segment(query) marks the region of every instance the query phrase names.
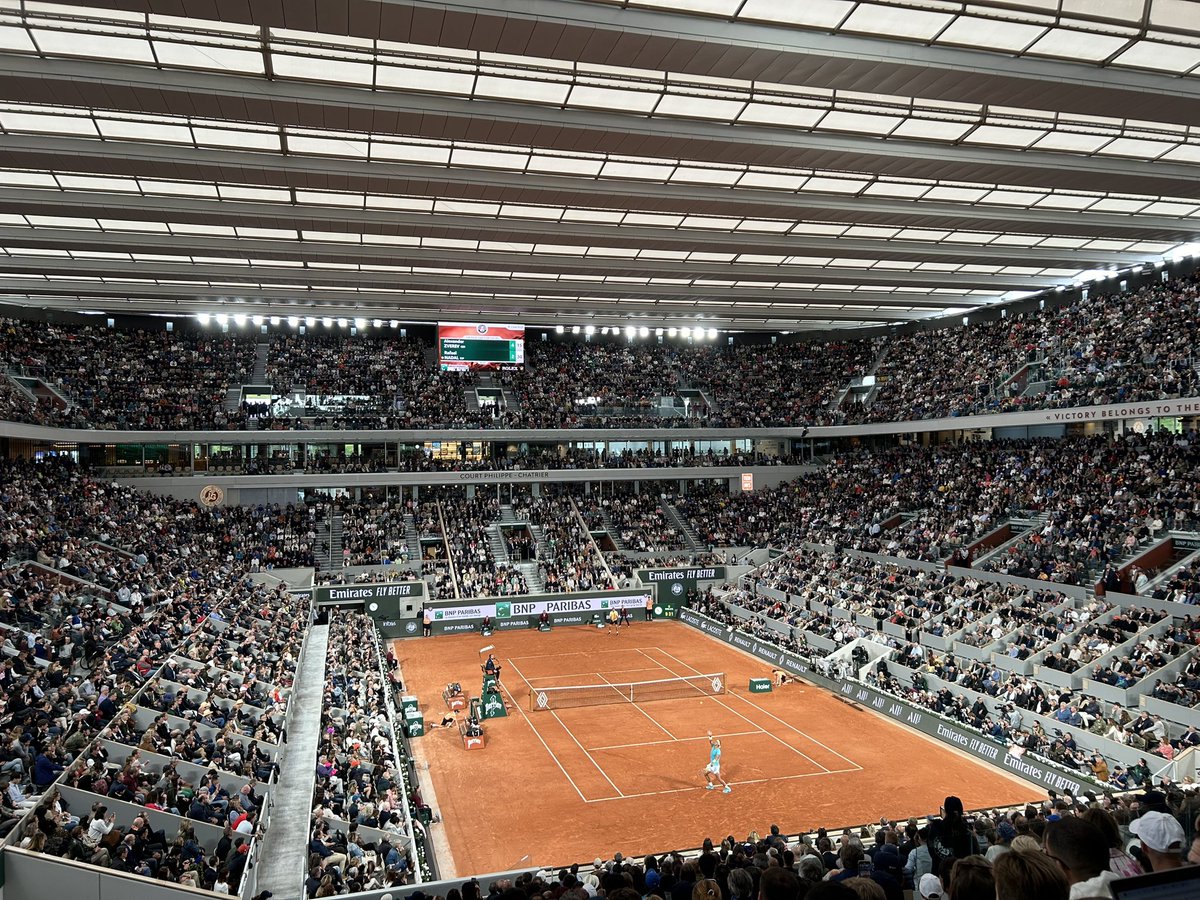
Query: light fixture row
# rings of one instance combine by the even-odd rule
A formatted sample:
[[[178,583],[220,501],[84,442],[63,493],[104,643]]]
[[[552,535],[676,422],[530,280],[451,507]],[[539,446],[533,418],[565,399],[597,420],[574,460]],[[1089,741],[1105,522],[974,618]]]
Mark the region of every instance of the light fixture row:
[[[647,338],[653,333],[656,337],[681,338],[687,339],[692,338],[699,340],[715,340],[718,336],[718,329],[698,327],[659,327],[652,329],[647,326],[602,326],[588,325],[584,326],[574,325],[569,327],[570,334],[592,336],[598,332],[602,335],[611,335],[616,336],[624,333],[627,339]],[[568,326],[558,325],[554,328],[557,334],[565,334],[568,330]]]

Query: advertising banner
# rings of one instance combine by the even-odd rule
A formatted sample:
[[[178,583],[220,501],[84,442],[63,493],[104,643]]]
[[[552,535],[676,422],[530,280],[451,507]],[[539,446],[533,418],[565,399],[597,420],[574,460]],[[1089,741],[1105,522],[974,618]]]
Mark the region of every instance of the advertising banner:
[[[401,637],[418,633],[421,606],[424,601],[424,581],[418,581],[371,584],[328,585],[313,588],[314,601],[318,606],[338,604],[362,604],[363,610],[373,618],[382,636],[386,638]]]
[[[640,569],[637,573],[642,583],[653,586],[656,591],[656,604],[655,613],[657,617],[674,618],[679,608],[683,606],[689,591],[696,589],[699,582],[723,582],[726,578],[726,568],[722,566],[704,567],[656,569]]]
[[[498,630],[531,627],[544,611],[550,616],[551,626],[589,624],[597,613],[603,616],[613,609],[630,608],[639,620],[650,595],[648,591],[635,592],[610,592],[587,594],[530,595],[505,600],[497,599],[478,602],[431,604],[432,616],[432,631],[436,634],[477,630],[485,617],[491,617],[493,626]]]
[[[681,621],[732,646],[736,646],[772,665],[794,673],[845,698],[961,750],[982,761],[1046,788],[1079,795],[1086,790],[1097,790],[1100,786],[1083,775],[1050,766],[1042,761],[1010,753],[1005,745],[940,716],[857,682],[833,680],[817,672],[801,659],[713,621],[689,609],[682,609],[678,615]]]

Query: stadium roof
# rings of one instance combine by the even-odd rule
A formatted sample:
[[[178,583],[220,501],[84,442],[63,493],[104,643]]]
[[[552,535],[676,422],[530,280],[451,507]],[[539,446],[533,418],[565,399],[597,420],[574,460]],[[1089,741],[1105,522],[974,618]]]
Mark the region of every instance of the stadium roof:
[[[1200,230],[1200,4],[1191,0],[874,0],[440,0],[115,0],[62,4],[0,0],[0,297],[32,305],[137,312],[234,312],[428,320],[479,317],[551,324],[635,324],[780,329],[852,328],[947,315],[1192,252]]]

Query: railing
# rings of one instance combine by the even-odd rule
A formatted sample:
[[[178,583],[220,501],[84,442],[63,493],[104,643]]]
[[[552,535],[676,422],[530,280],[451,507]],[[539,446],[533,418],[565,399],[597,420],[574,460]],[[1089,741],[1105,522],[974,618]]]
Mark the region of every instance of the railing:
[[[391,678],[383,663],[385,657],[382,650],[378,629],[371,628],[388,719],[393,753],[397,775],[406,786],[408,781],[407,760],[411,757],[406,753],[401,755],[400,746],[399,729],[404,721],[398,715],[394,704]],[[403,813],[408,832],[411,857],[414,862],[413,869],[416,884],[422,884],[434,869],[431,863],[432,850],[427,840],[424,854],[420,850],[416,837],[416,827],[409,802],[407,789],[402,789],[401,793]]]

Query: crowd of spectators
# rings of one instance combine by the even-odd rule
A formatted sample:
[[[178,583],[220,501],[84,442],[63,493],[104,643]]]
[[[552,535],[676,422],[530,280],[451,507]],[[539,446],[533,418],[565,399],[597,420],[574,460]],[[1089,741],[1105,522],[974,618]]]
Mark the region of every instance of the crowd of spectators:
[[[1155,698],[1187,708],[1200,707],[1200,653],[1193,652],[1189,660],[1172,681],[1164,683],[1161,679],[1156,682],[1152,694]]]
[[[229,388],[248,382],[254,359],[254,338],[241,335],[112,329],[93,325],[72,326],[5,319],[0,324],[0,354],[5,366],[41,379],[74,403],[73,410],[58,413],[58,424],[105,429],[177,429],[224,428],[233,424],[224,404]]]
[[[1200,377],[1194,365],[1194,349],[1200,336],[1198,280],[1188,277],[1126,293],[1093,293],[1056,308],[1029,312],[990,323],[898,336],[888,341],[886,355],[876,374],[880,381],[879,392],[869,406],[848,411],[848,421],[895,421],[1190,397],[1200,392]],[[1028,381],[1040,388],[1025,396]],[[1026,365],[1034,366],[1031,372],[1021,373]]]
[[[494,406],[469,407],[464,394],[479,384],[473,372],[438,372],[423,341],[384,334],[274,334],[268,346],[266,372],[275,400],[226,409],[227,391],[249,381],[255,357],[254,335],[184,331],[159,333],[2,320],[0,347],[6,366],[41,378],[75,402],[71,410],[28,404],[11,390],[0,393],[0,413],[26,421],[101,428],[243,428],[602,427],[752,427],[894,421],[1187,397],[1200,394],[1194,351],[1200,336],[1197,280],[1190,276],[1128,292],[1096,293],[1050,309],[1030,311],[993,322],[867,340],[720,346],[636,342],[620,339],[529,341],[524,367],[496,375],[505,398]],[[842,402],[852,381],[870,373],[882,350],[877,389],[867,402]]]
[[[341,504],[342,524],[342,567],[398,564],[405,566],[409,563],[410,551],[406,522],[411,502],[381,498]]]
[[[529,586],[523,574],[514,566],[495,558],[491,545],[491,527],[500,520],[500,502],[494,497],[485,497],[478,494],[473,498],[467,498],[463,493],[447,490],[441,504],[445,542],[452,560],[460,598],[469,598],[529,594]]]
[[[263,748],[279,741],[282,708],[306,625],[305,608],[280,589],[257,585],[245,577],[248,566],[213,551],[227,522],[219,513],[95,480],[65,459],[39,463],[5,460],[0,497],[0,550],[5,559],[34,559],[47,535],[60,545],[103,541],[107,555],[128,565],[95,569],[111,580],[107,585],[87,578],[94,570],[75,567],[70,575],[29,563],[4,570],[4,618],[20,637],[16,654],[0,663],[3,696],[0,727],[20,738],[5,748],[6,799],[6,830],[31,807],[20,839],[26,848],[191,886],[236,892],[246,860],[245,848],[263,799],[260,785],[274,778],[274,762]],[[92,810],[73,808],[50,786],[64,770],[67,786],[97,795]],[[148,812],[116,819],[108,807],[115,799],[142,805]],[[122,757],[92,740],[102,728],[110,741],[139,748]],[[189,822],[221,824],[225,837],[208,843]],[[204,766],[204,779],[184,775],[169,757]],[[164,830],[164,811],[179,818]],[[141,710],[154,723],[138,726]]]
[[[1116,647],[1124,643],[1146,625],[1152,624],[1166,615],[1162,611],[1133,609],[1113,616],[1108,621],[1089,624],[1072,637],[1063,641],[1044,655],[1042,665],[1061,671],[1071,673],[1079,671],[1096,660],[1108,654]]]
[[[598,513],[602,522],[606,515],[611,525],[610,531],[619,539],[618,547],[633,552],[671,553],[685,549],[688,545],[686,538],[664,509],[663,504],[670,501],[669,495],[652,492],[637,492],[632,484],[612,483],[612,492],[604,496],[590,495],[582,498],[582,502]]]
[[[539,527],[546,549],[546,555],[538,558],[538,569],[546,592],[551,593],[605,589],[611,587],[612,583],[600,551],[582,521],[577,515],[569,493],[558,496],[545,496],[534,499],[520,510],[531,524]]]
[[[851,380],[865,375],[878,352],[877,344],[869,339],[821,344],[747,345],[696,348],[679,353],[679,365],[689,383],[702,387],[713,400],[714,408],[709,424],[742,428],[778,425],[800,425],[839,420],[834,404]]]
[[[967,811],[958,796],[947,796],[937,816],[888,819],[886,814],[871,826],[786,835],[775,824],[744,837],[705,838],[698,856],[688,858],[673,852],[631,861],[618,852],[610,859],[558,871],[541,870],[483,885],[471,880],[460,889],[464,900],[477,900],[485,889],[493,900],[587,900],[595,895],[614,900],[685,900],[745,900],[899,900],[909,892],[915,900],[1060,900],[1111,897],[1110,883],[1118,878],[1176,868],[1200,861],[1200,841],[1189,842],[1184,825],[1193,828],[1198,806],[1195,794],[1147,789],[1143,792],[1087,797],[1055,797],[1036,805]]]
[[[323,695],[309,845],[309,873],[306,883],[307,897],[320,897],[409,884],[416,864],[411,821],[407,814],[400,764],[386,700],[389,686],[383,673],[373,619],[363,613],[340,613],[331,618],[328,634],[325,685]]]
[[[1103,665],[1096,666],[1091,675],[1093,680],[1121,688],[1131,687],[1177,658],[1200,644],[1200,624],[1189,617],[1185,620],[1175,620],[1165,634],[1146,633],[1140,636],[1136,644]]]
[[[675,407],[679,377],[673,362],[674,351],[664,345],[615,341],[569,342],[527,342],[524,367],[498,375],[498,381],[511,392],[516,402],[499,410],[495,425],[508,428],[619,427],[653,427],[657,425],[695,424],[682,417],[682,403]],[[666,414],[659,411],[668,403]]]

